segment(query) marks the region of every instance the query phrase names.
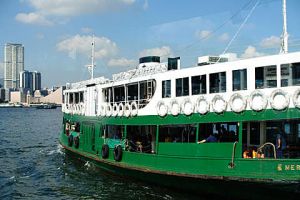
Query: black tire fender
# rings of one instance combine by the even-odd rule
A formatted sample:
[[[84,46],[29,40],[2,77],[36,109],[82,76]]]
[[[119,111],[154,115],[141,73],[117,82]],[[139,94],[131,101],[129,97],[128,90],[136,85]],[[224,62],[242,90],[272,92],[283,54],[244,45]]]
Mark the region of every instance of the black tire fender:
[[[109,146],[107,144],[103,144],[102,147],[101,154],[103,159],[107,159],[109,155]]]
[[[73,135],[69,135],[68,140],[68,146],[72,147],[73,143]]]
[[[77,136],[78,137],[74,137],[73,141],[74,139],[74,145],[77,150],[79,147],[79,137]]]
[[[121,161],[122,157],[122,149],[121,145],[117,145],[114,149],[114,157],[115,161],[119,161],[117,162]]]

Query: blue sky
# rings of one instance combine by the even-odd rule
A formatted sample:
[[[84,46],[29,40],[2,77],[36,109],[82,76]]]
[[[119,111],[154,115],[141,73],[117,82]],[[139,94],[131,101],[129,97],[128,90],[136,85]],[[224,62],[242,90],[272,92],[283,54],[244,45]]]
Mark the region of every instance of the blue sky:
[[[67,82],[83,80],[90,77],[84,65],[90,63],[91,36],[95,34],[96,48],[96,63],[95,76],[102,76],[111,77],[111,74],[126,70],[135,68],[139,57],[147,55],[160,55],[163,60],[170,56],[181,56],[182,67],[189,67],[196,64],[198,56],[207,55],[220,55],[224,50],[241,25],[252,10],[252,14],[226,52],[233,59],[238,59],[278,53],[280,48],[280,39],[282,28],[282,0],[261,0],[256,4],[257,0],[137,0],[21,0],[17,1],[5,0],[0,0],[0,77],[3,77],[3,50],[5,43],[10,42],[23,44],[25,48],[25,70],[39,70],[42,74],[42,85],[47,88],[56,85],[63,85]],[[298,51],[300,44],[300,16],[299,12],[300,6],[300,0],[287,0],[289,44],[289,52]]]

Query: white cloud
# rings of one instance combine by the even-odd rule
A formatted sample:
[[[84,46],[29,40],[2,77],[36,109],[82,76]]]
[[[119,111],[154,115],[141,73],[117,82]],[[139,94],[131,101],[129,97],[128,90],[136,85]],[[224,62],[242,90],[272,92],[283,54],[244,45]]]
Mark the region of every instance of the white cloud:
[[[121,58],[117,59],[110,59],[107,64],[108,66],[117,67],[128,67],[132,66],[131,67],[136,64],[136,61],[134,60],[124,58]]]
[[[85,33],[89,33],[93,32],[93,29],[92,29],[88,27],[83,27],[82,29],[81,27],[81,32]]]
[[[281,42],[281,41],[280,37],[275,36],[271,36],[267,38],[265,38],[263,39],[260,44],[262,47],[267,48],[278,47],[279,49]]]
[[[219,56],[228,58],[228,61],[234,61],[239,60],[238,55],[235,53],[227,53]]]
[[[170,47],[166,46],[163,46],[159,48],[146,49],[140,52],[139,56],[141,57],[148,56],[160,56],[162,61],[168,57],[172,56],[172,51]]]
[[[207,30],[203,30],[201,31],[197,31],[196,33],[196,37],[199,39],[205,39],[209,38],[209,37],[211,33],[211,31]]]
[[[53,22],[50,21],[45,18],[45,16],[39,13],[35,13],[31,12],[33,13],[20,13],[16,15],[15,19],[20,22],[28,24],[34,24],[46,26],[50,26],[53,25]]]
[[[60,23],[60,21],[66,21],[66,19],[57,19],[59,18],[76,16],[84,14],[97,13],[110,12],[123,8],[121,7],[129,6],[135,3],[135,0],[75,0],[29,0],[29,2],[35,10],[29,13],[20,13],[16,15],[16,20],[25,23],[29,24],[44,25],[51,25],[55,23]]]
[[[225,42],[229,40],[229,36],[228,33],[222,33],[224,34],[220,35],[218,39],[223,42]]]
[[[30,0],[30,4],[39,12],[44,13],[48,15],[61,16],[76,16],[81,14],[96,13],[115,10],[123,6],[134,4],[135,0],[83,0],[85,1],[79,0]]]
[[[241,56],[241,58],[248,58],[257,57],[265,55],[264,53],[257,52],[255,47],[254,47],[250,45],[250,47],[249,45]]]
[[[90,56],[91,52],[92,36],[76,35],[59,42],[56,46],[57,50],[68,53],[69,57],[75,59],[77,55],[81,55]],[[107,59],[117,54],[118,48],[115,42],[111,41],[110,39],[103,37],[95,37],[95,58],[103,58]]]

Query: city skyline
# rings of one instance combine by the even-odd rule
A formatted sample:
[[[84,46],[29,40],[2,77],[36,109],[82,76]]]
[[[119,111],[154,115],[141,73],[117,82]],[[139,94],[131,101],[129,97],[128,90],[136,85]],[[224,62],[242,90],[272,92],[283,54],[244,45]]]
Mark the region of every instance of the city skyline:
[[[282,31],[282,13],[281,0],[261,0],[255,9],[256,0],[227,1],[213,0],[209,2],[191,0],[187,1],[129,0],[110,1],[106,0],[96,1],[72,1],[72,5],[67,1],[46,1],[31,0],[13,1],[3,0],[0,10],[1,15],[0,24],[4,28],[0,30],[0,55],[2,56],[5,43],[13,42],[23,44],[26,50],[25,55],[25,69],[30,71],[39,70],[43,75],[43,87],[50,87],[54,85],[63,85],[67,82],[79,81],[90,78],[88,72],[84,65],[90,64],[91,44],[92,36],[95,35],[96,53],[95,51],[96,62],[95,77],[102,76],[111,77],[112,73],[135,68],[139,57],[147,55],[161,55],[164,62],[167,56],[181,56],[182,67],[188,67],[197,63],[197,57],[205,55],[221,55],[249,14],[249,18],[226,53],[230,54],[232,58],[245,58],[278,53],[280,49],[280,38]],[[291,52],[299,49],[300,37],[298,26],[300,19],[298,12],[300,2],[296,0],[287,0],[287,7],[288,29]],[[0,68],[0,78],[3,78],[3,64]],[[4,62],[2,57],[0,62]]]

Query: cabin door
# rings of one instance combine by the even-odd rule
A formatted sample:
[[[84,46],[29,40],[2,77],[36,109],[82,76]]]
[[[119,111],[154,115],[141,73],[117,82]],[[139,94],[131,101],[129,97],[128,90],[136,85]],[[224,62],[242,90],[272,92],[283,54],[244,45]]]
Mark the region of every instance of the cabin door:
[[[84,145],[84,150],[88,152],[93,153],[95,152],[95,126],[94,124],[86,123],[82,125],[82,132]]]

